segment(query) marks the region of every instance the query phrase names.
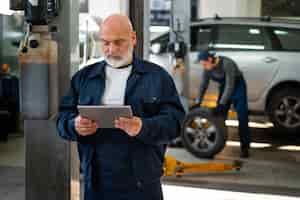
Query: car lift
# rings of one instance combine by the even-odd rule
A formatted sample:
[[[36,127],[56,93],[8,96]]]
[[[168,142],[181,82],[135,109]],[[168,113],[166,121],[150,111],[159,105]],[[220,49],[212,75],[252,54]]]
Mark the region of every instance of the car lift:
[[[233,170],[240,171],[241,168],[243,163],[240,161],[235,161],[231,164],[213,162],[209,163],[187,163],[176,160],[173,156],[167,155],[165,156],[164,171],[164,176],[171,176],[182,177],[183,175],[190,174],[199,173],[220,172],[231,171]]]
[[[197,163],[188,163],[176,160],[177,159],[172,156],[168,155],[165,156],[164,169],[164,176],[172,176],[181,177],[186,174],[202,173],[217,172],[222,172],[235,170],[238,171],[242,168],[243,162],[238,160],[233,160],[232,164],[219,162]],[[205,98],[209,100],[208,101],[204,101],[202,105],[202,106],[206,107],[211,108],[215,107],[216,105],[215,97],[211,97],[209,98]],[[231,117],[235,117],[236,113],[232,111],[229,111],[228,115]]]

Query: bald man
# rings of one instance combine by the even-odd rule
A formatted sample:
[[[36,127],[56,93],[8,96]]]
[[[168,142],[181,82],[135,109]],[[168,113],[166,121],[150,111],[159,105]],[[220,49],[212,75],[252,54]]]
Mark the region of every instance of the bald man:
[[[76,73],[72,79],[70,89],[62,100],[57,125],[60,136],[67,140],[77,141],[78,145],[85,185],[85,200],[136,200],[163,200],[160,179],[163,172],[163,162],[167,144],[180,134],[180,124],[184,116],[184,111],[179,99],[176,89],[171,77],[161,67],[154,64],[137,58],[132,54],[137,41],[136,35],[127,16],[113,15],[105,19],[101,27],[101,47],[104,57],[104,61],[88,66]],[[109,129],[101,128],[102,124],[83,117],[78,114],[77,105],[130,105],[135,117],[116,119],[114,128]]]

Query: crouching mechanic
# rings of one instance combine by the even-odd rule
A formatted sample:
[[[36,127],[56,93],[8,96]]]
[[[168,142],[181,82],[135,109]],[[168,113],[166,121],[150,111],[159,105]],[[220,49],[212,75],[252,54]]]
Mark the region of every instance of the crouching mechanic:
[[[239,127],[239,132],[241,147],[241,157],[245,158],[249,157],[249,151],[251,139],[248,123],[249,122],[248,115],[247,89],[246,82],[243,77],[242,72],[238,68],[235,62],[230,59],[226,57],[218,57],[212,54],[207,51],[199,52],[197,61],[202,65],[204,69],[201,81],[199,92],[198,100],[197,104],[201,104],[205,93],[209,85],[210,79],[218,83],[219,83],[219,96],[216,109],[214,110],[214,114],[218,115],[222,115],[226,118],[231,105],[232,103],[238,115]]]
[[[164,156],[168,142],[177,137],[180,132],[180,125],[184,115],[184,110],[181,104],[174,84],[167,72],[157,65],[139,59],[133,56],[133,49],[137,42],[135,33],[127,16],[113,15],[105,19],[101,26],[101,46],[104,56],[104,61],[85,67],[74,75],[71,81],[71,87],[61,103],[57,126],[60,136],[65,139],[77,142],[80,155],[81,165],[84,176],[85,200],[163,200],[160,179],[163,173]],[[135,118],[120,118],[115,121],[115,129],[102,129],[100,124],[78,115],[77,105],[131,105]]]

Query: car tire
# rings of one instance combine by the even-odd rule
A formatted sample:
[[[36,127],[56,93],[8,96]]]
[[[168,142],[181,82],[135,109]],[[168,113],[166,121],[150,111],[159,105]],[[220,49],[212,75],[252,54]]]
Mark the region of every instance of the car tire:
[[[217,154],[222,151],[226,143],[227,137],[227,129],[225,125],[225,121],[223,117],[215,117],[210,109],[200,108],[195,108],[187,115],[183,123],[182,131],[181,135],[183,146],[191,153],[195,156],[199,158],[213,158]]]
[[[272,96],[269,102],[267,110],[268,111],[268,115],[275,128],[281,132],[282,131],[293,133],[299,132],[300,130],[300,89],[294,88],[285,88],[272,95]]]

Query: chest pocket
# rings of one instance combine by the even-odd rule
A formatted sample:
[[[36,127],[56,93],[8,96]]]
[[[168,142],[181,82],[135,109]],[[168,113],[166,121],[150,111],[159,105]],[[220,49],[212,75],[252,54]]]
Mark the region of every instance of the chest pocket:
[[[91,105],[93,100],[92,97],[88,96],[79,96],[78,101],[78,105]]]
[[[159,99],[156,97],[146,97],[141,99],[141,102],[143,113],[146,117],[151,117],[159,113],[160,107],[160,99]]]

